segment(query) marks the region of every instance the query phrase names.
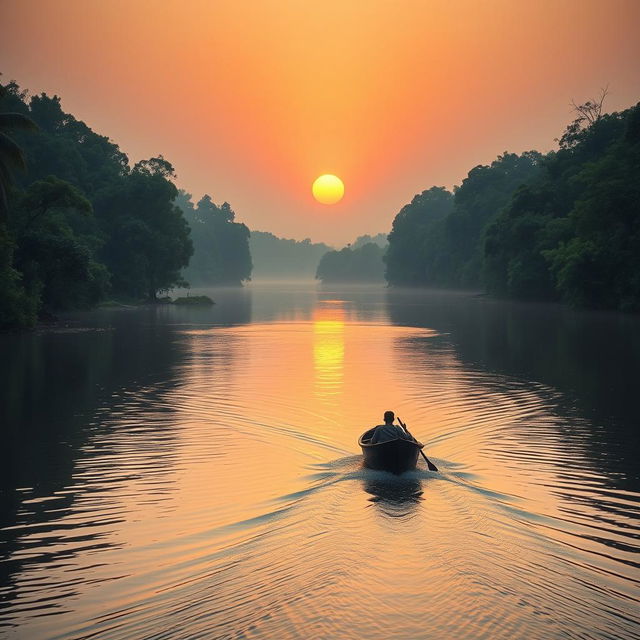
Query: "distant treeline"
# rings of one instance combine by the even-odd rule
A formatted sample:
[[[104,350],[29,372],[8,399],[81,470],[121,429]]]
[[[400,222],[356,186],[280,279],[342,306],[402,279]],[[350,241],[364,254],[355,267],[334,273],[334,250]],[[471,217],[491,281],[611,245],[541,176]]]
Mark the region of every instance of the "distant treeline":
[[[385,277],[385,266],[383,260],[387,244],[387,235],[382,233],[375,236],[365,235],[359,237],[352,243],[340,250],[333,250],[323,254],[316,271],[316,278],[326,283],[347,282],[355,283],[360,282],[383,282]]]
[[[323,243],[314,243],[308,238],[302,241],[278,237],[268,232],[252,230],[249,241],[251,255],[253,263],[253,278],[286,278],[313,279],[318,264],[321,257],[332,248]]]
[[[602,100],[577,106],[578,116],[559,140],[559,150],[544,155],[533,150],[522,154],[504,153],[489,165],[476,166],[453,192],[435,186],[418,195],[396,215],[390,235],[364,236],[337,252],[324,244],[278,238],[268,232],[252,231],[237,221],[229,203],[216,205],[207,194],[194,205],[189,194],[177,190],[173,166],[160,155],[132,165],[116,144],[62,110],[58,96],[29,95],[13,82],[0,87],[0,327],[27,327],[57,311],[91,307],[109,297],[127,301],[155,300],[159,293],[188,283],[238,285],[252,276],[252,253],[257,277],[315,276],[325,282],[387,280],[391,285],[481,288],[497,295],[538,300],[555,300],[592,308],[640,310],[640,105],[619,113],[601,115]]]
[[[577,108],[578,116],[559,140],[559,150],[543,155],[532,150],[521,155],[504,153],[488,166],[476,166],[452,193],[439,186],[420,193],[395,216],[386,257],[386,277],[390,284],[484,289],[497,295],[536,300],[556,300],[583,307],[640,310],[640,104],[622,112],[601,115],[601,101],[591,101]]]
[[[181,272],[188,264],[195,245],[200,255],[216,255],[215,260],[199,262],[193,266],[193,274],[205,273],[220,282],[238,283],[250,274],[247,227],[233,223],[233,213],[227,203],[217,208],[206,195],[195,208],[181,199],[187,218],[176,204],[179,192],[173,182],[175,175],[172,165],[161,156],[130,165],[127,156],[108,138],[94,132],[83,122],[62,110],[58,96],[29,95],[13,82],[0,87],[0,327],[26,327],[58,310],[90,307],[111,296],[127,300],[154,300],[158,293],[185,284]],[[192,242],[189,224],[194,228]]]

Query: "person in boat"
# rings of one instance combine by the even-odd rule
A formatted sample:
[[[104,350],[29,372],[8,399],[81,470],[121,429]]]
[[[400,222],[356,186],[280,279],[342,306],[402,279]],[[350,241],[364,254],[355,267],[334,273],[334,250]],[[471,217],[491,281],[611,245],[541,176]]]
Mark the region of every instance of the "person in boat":
[[[395,415],[393,411],[385,411],[383,418],[385,423],[375,427],[369,441],[374,444],[400,439],[403,439],[415,442],[418,442],[411,434],[400,426],[393,424],[395,419]]]

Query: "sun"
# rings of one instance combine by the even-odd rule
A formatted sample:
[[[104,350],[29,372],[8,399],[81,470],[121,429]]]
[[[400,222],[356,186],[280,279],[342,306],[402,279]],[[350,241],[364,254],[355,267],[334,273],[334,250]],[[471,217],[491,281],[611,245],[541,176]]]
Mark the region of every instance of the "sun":
[[[344,185],[341,179],[334,175],[330,174],[325,174],[318,177],[314,182],[312,188],[312,192],[315,199],[320,203],[329,205],[337,203],[343,198],[344,192]]]

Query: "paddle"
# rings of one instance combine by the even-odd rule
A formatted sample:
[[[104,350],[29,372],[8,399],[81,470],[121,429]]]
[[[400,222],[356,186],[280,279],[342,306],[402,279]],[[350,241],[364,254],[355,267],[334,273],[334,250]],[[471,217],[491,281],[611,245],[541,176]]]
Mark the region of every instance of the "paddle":
[[[427,457],[424,452],[420,448],[420,452],[424,459],[426,463],[429,470],[432,471],[438,471],[438,469]],[[410,435],[405,424],[403,423],[399,417],[397,417],[398,421],[404,430],[408,435]]]

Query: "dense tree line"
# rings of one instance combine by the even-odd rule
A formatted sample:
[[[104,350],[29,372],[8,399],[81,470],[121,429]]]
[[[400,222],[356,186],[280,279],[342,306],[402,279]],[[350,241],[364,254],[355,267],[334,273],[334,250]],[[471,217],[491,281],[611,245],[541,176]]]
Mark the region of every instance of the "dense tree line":
[[[316,278],[326,283],[345,282],[384,282],[384,265],[383,258],[385,250],[373,241],[358,246],[355,250],[350,245],[340,250],[329,251],[322,256],[316,272]]]
[[[580,306],[634,310],[640,309],[640,105],[619,113],[601,115],[595,103],[578,106],[579,116],[564,132],[557,151],[545,155],[532,151],[520,155],[505,153],[487,166],[475,167],[453,193],[436,186],[415,197],[394,219],[386,260],[386,276],[391,285],[423,285],[484,288],[496,294],[528,299],[557,300]]]
[[[442,187],[434,187],[418,195],[398,213],[393,223],[387,256],[387,279],[393,285],[417,285],[475,287],[481,286],[483,253],[482,248],[487,226],[508,202],[516,188],[539,171],[541,155],[535,152],[527,152],[521,155],[504,153],[488,166],[481,165],[472,169],[459,187],[452,193]]]
[[[558,300],[579,306],[628,310],[640,310],[640,104],[625,111],[597,117],[585,127],[581,117],[569,127],[560,141],[560,149],[546,157],[540,175],[517,190],[508,205],[488,228],[485,249],[486,284],[490,292],[516,297]]]
[[[5,161],[6,212],[1,225],[0,326],[30,326],[40,316],[59,310],[88,307],[111,295],[135,299],[156,297],[157,292],[181,283],[181,270],[188,262],[192,249],[187,222],[173,202],[178,192],[172,180],[175,176],[171,164],[161,157],[141,161],[131,167],[125,154],[109,139],[92,131],[87,125],[62,110],[59,97],[42,94],[30,97],[13,82],[2,88],[0,113],[29,119],[35,126],[28,131],[15,130],[8,136],[17,156],[23,157],[26,171],[12,171]]]
[[[252,230],[249,241],[251,255],[253,263],[253,275],[257,278],[313,278],[320,259],[331,247],[323,243],[314,243],[308,238],[301,241],[278,237],[268,232]]]
[[[250,279],[252,271],[252,261],[249,246],[249,230],[245,224],[235,222],[235,213],[227,202],[219,206],[214,203],[209,195],[204,195],[197,204],[193,205],[190,194],[180,190],[176,203],[182,210],[190,227],[194,250],[194,254],[184,275],[192,285],[223,285],[238,286],[245,280]]]
[[[123,300],[155,300],[159,292],[185,284],[182,274],[196,245],[200,256],[207,255],[219,265],[206,267],[224,281],[238,281],[249,276],[246,254],[238,257],[247,246],[248,230],[233,221],[233,213],[227,203],[218,209],[206,196],[186,218],[177,202],[179,196],[172,165],[160,155],[131,165],[126,155],[107,137],[96,133],[83,122],[62,110],[59,96],[29,95],[13,82],[0,87],[0,327],[25,327],[58,310],[90,307],[110,296]],[[239,261],[244,264],[231,278],[221,275]],[[192,242],[190,224],[195,230]]]
[[[373,236],[366,234],[360,236],[341,250],[330,250],[323,254],[317,267],[315,277],[324,282],[348,282],[352,283],[359,282],[384,282],[385,268],[383,258],[388,246],[387,234],[380,233]]]

